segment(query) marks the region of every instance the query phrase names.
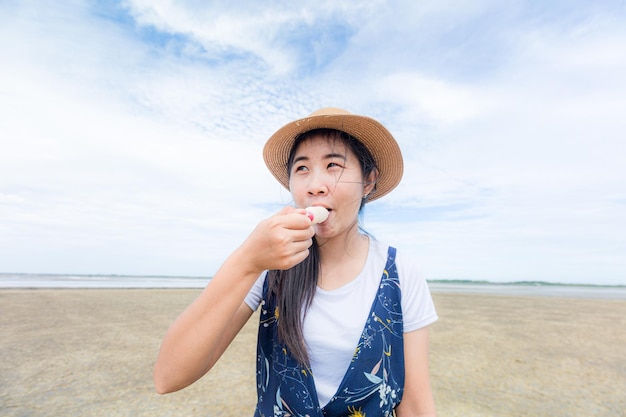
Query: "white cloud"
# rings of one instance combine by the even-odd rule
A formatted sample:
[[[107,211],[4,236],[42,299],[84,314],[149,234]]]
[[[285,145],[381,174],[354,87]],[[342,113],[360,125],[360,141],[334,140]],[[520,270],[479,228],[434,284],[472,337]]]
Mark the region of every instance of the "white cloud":
[[[201,45],[208,53],[217,55],[240,54],[251,54],[253,64],[266,66],[278,75],[286,75],[296,69],[302,56],[299,49],[303,46],[295,44],[294,38],[306,42],[324,30],[327,19],[339,20],[349,25],[353,15],[363,13],[376,6],[377,2],[353,2],[348,6],[340,3],[327,1],[287,2],[271,4],[252,1],[238,2],[235,8],[217,4],[188,4],[182,2],[130,0],[125,3],[138,24],[155,28],[166,33],[186,36]],[[310,53],[312,49],[307,49],[304,53]],[[312,42],[309,47],[316,46]]]
[[[473,91],[468,87],[460,85],[451,85],[440,79],[429,79],[418,73],[394,73],[384,77],[373,86],[373,94],[384,98],[385,103],[401,109],[401,113],[396,117],[406,123],[415,123],[416,119],[423,124],[442,124],[455,123],[474,118],[478,114],[484,112],[487,104],[478,91]]]

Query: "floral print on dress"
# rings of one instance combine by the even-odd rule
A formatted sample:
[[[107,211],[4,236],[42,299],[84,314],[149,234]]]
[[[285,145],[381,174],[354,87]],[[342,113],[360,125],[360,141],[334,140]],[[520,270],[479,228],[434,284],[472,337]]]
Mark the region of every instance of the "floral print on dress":
[[[325,407],[320,407],[312,373],[308,368],[301,366],[277,339],[277,317],[275,302],[268,295],[267,277],[263,289],[257,350],[257,388],[258,402],[254,417],[295,417],[350,416],[355,417],[378,416],[391,416],[402,398],[404,383],[404,361],[403,328],[400,285],[395,262],[396,248],[389,247],[386,265],[381,278],[380,285],[352,360],[336,393]]]

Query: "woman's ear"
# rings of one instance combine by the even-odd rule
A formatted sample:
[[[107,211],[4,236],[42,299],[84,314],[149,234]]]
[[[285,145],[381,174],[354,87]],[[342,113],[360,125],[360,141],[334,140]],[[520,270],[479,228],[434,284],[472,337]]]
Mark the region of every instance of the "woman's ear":
[[[364,197],[367,197],[375,188],[378,175],[378,171],[379,170],[375,169],[370,172],[370,173],[364,180]]]

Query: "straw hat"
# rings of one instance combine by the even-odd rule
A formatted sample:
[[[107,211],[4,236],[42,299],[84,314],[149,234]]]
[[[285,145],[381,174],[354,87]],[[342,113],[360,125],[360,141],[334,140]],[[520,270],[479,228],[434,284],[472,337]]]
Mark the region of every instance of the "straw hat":
[[[369,196],[368,201],[373,201],[385,195],[394,189],[399,183],[403,174],[403,160],[399,146],[388,130],[381,124],[375,120],[365,116],[355,115],[343,109],[329,107],[318,110],[307,117],[289,123],[281,128],[269,138],[264,147],[263,152],[264,161],[273,175],[285,188],[289,189],[289,175],[287,165],[290,152],[296,138],[303,133],[312,130],[322,128],[334,129],[345,132],[361,141],[372,154],[376,162],[379,173],[375,189]]]

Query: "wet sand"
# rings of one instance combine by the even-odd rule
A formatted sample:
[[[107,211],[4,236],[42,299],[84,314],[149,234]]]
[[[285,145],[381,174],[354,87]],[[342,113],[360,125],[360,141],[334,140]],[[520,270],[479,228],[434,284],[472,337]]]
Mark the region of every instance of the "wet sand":
[[[256,314],[212,371],[193,386],[176,393],[160,396],[153,392],[152,367],[163,335],[170,323],[198,294],[200,290],[18,290],[0,290],[0,416],[252,416],[255,400],[255,364]],[[440,320],[431,327],[431,375],[439,416],[620,416],[626,411],[626,301],[436,293],[434,297]]]

